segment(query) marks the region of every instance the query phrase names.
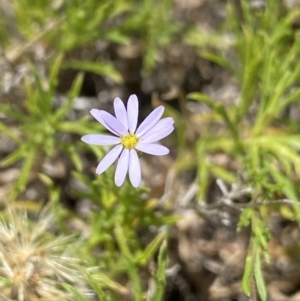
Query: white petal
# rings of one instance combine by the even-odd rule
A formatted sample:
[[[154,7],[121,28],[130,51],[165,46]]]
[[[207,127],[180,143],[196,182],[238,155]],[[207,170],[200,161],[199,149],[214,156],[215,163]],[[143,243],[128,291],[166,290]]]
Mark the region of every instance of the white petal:
[[[153,143],[158,141],[164,138],[172,133],[174,129],[174,126],[172,125],[168,126],[167,127],[158,129],[158,128],[149,131],[141,137],[140,141],[144,143]]]
[[[129,151],[128,149],[124,149],[122,153],[118,162],[115,174],[115,183],[119,188],[124,182],[128,171],[129,163]]]
[[[130,153],[129,170],[129,176],[131,184],[136,188],[137,187],[138,187],[141,181],[141,169],[139,159],[137,154],[135,150],[133,148],[131,151],[130,149]]]
[[[125,135],[129,132],[128,131],[118,119],[109,113],[103,110],[93,109],[90,112],[93,117],[105,127],[110,131],[116,135]]]
[[[151,112],[147,117],[141,124],[138,128],[136,132],[136,133],[139,137],[141,136],[148,131],[158,122],[162,115],[164,111],[164,107],[162,105]]]
[[[105,157],[101,160],[97,167],[96,172],[97,174],[101,174],[102,173],[113,164],[120,154],[123,148],[121,145],[117,145],[107,153]]]
[[[82,141],[89,144],[96,145],[114,145],[120,143],[121,141],[119,137],[112,136],[108,135],[94,134],[90,134],[82,137],[81,138]]]
[[[157,156],[164,155],[165,155],[169,153],[169,149],[161,145],[157,144],[151,144],[139,142],[136,146],[135,149],[136,149],[142,152],[153,155],[159,155]]]
[[[126,129],[127,131],[128,129],[128,125],[127,114],[126,109],[122,100],[118,97],[114,99],[114,108],[116,117],[123,125]]]
[[[129,97],[127,105],[128,124],[129,131],[132,133],[134,133],[136,129],[138,119],[139,107],[138,100],[137,96],[133,94]]]

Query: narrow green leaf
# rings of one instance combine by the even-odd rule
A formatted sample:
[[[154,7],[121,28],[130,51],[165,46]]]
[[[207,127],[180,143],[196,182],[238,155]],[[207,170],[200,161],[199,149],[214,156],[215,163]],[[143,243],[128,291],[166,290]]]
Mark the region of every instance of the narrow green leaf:
[[[255,211],[255,209],[251,207],[248,207],[243,210],[240,216],[240,219],[237,226],[237,231],[241,231],[241,229],[250,225],[251,218],[252,218]]]
[[[242,280],[242,284],[243,292],[244,292],[246,296],[250,297],[251,293],[251,284],[250,286],[252,279],[253,263],[253,259],[251,254],[248,254],[247,258],[246,259],[244,272]]]
[[[72,285],[66,283],[62,283],[62,285],[66,290],[72,294],[76,301],[89,301],[91,300],[86,297],[81,293]]]
[[[208,165],[209,165],[206,158],[207,154],[207,145],[209,142],[205,139],[201,139],[198,141],[197,148],[198,165],[197,176],[197,180],[200,186],[199,192],[198,193],[198,197],[201,201],[205,200],[207,191],[209,186],[209,170]]]
[[[157,250],[161,244],[161,243],[165,237],[165,233],[163,232],[161,232],[154,238],[142,253],[137,257],[137,261],[140,265],[144,265],[154,254]]]
[[[65,117],[68,112],[72,107],[74,101],[77,96],[79,95],[83,80],[83,73],[79,73],[76,77],[70,90],[68,94],[67,100],[65,104],[60,108],[57,111],[54,115],[53,118],[52,122],[55,124],[59,122]],[[74,128],[74,124],[72,122],[72,124]]]
[[[103,291],[103,288],[108,288],[119,293],[126,294],[128,294],[128,289],[125,287],[109,278],[108,276],[103,273],[100,272],[99,275],[88,275],[86,272],[86,277],[88,278],[89,282],[98,295],[100,297],[104,298],[104,294],[108,293]]]
[[[156,287],[154,295],[152,300],[155,301],[159,301],[163,300],[165,290],[166,280],[166,276],[167,256],[167,244],[166,240],[164,240],[161,245],[159,252],[158,259],[158,265],[156,274],[154,276]]]
[[[119,224],[117,224],[115,228],[115,233],[119,246],[124,257],[132,263],[134,262],[134,258],[127,244],[127,243],[123,230]]]
[[[13,152],[0,161],[0,166],[2,167],[6,167],[18,161],[23,158],[25,153],[26,153],[28,145],[25,144],[20,146]]]
[[[263,276],[261,265],[260,253],[258,249],[256,249],[254,256],[254,275],[256,282],[257,287],[259,295],[262,300],[262,301],[266,301],[267,299],[267,292]]]
[[[64,68],[69,68],[79,70],[92,72],[100,75],[108,77],[115,81],[117,83],[122,83],[123,81],[121,74],[114,68],[114,66],[108,63],[89,61],[70,60],[66,62],[63,65]]]
[[[99,299],[104,301],[107,300],[105,296],[108,294],[103,291],[101,286],[98,280],[94,279],[89,273],[84,273],[87,275],[85,275],[88,280],[89,284],[93,289],[97,295]]]
[[[10,128],[5,125],[3,124],[5,123],[0,122],[0,133],[2,132],[4,134],[16,143],[21,143],[21,140],[15,132],[16,132],[14,128]]]
[[[300,96],[300,89],[298,88],[290,93],[284,97],[280,104],[280,109],[278,110],[282,111],[290,104],[295,101],[299,102]]]
[[[28,116],[28,114],[24,114],[24,113],[18,110],[11,104],[1,104],[0,102],[0,112],[5,115],[9,116],[19,121],[26,122],[30,121],[31,117]]]
[[[24,81],[26,92],[26,106],[28,111],[32,117],[32,118],[36,118],[38,116],[39,110],[36,96],[33,88],[31,84],[29,79],[26,77],[25,76]]]
[[[208,167],[210,171],[215,177],[220,178],[228,182],[229,183],[235,183],[237,182],[237,178],[235,174],[232,173],[226,169],[216,165],[209,164],[209,167]]]
[[[57,143],[57,146],[60,148],[69,155],[70,158],[73,163],[78,171],[82,171],[83,169],[83,164],[82,159],[78,153],[76,149],[73,145],[66,145],[62,143]]]
[[[50,88],[53,89],[56,87],[59,73],[62,64],[63,58],[63,54],[59,54],[54,61],[50,72],[49,77]]]
[[[26,154],[19,177],[15,184],[13,189],[9,197],[10,200],[14,200],[21,191],[23,191],[29,179],[31,170],[34,163],[36,159],[36,153],[35,149],[30,149]]]
[[[49,176],[45,174],[39,173],[38,175],[40,179],[43,183],[49,187],[53,187],[54,184],[53,181]]]
[[[201,56],[206,59],[219,65],[225,68],[226,68],[231,71],[234,72],[236,71],[232,65],[231,65],[227,59],[219,54],[207,51],[203,51],[202,53],[201,51]]]
[[[119,247],[120,247],[122,255],[124,259],[126,270],[132,283],[133,288],[133,292],[135,301],[142,301],[143,299],[142,286],[140,277],[135,263],[135,259],[133,254],[131,254],[131,252],[127,243],[127,240],[124,234],[123,230],[119,224],[117,224],[115,228],[115,233]]]
[[[205,103],[206,104],[210,107],[223,118],[224,121],[227,125],[235,141],[239,141],[238,136],[239,136],[236,123],[234,124],[229,115],[228,110],[221,102],[213,100],[206,95],[202,93],[189,93],[187,96],[188,98]]]
[[[57,130],[62,132],[66,132],[80,135],[84,135],[89,133],[93,131],[99,133],[103,132],[103,126],[99,124],[101,123],[96,123],[85,118],[81,119],[76,122],[76,126],[74,126],[74,122],[70,121],[63,121],[59,122],[56,126]]]
[[[268,243],[269,239],[269,234],[263,222],[258,218],[254,215],[253,217],[252,215],[252,230],[255,236],[256,243],[265,251],[267,250]]]

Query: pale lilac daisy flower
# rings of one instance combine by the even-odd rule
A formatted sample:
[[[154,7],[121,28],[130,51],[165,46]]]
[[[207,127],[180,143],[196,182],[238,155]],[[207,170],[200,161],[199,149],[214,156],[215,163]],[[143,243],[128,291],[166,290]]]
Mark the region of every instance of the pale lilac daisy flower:
[[[169,149],[155,142],[167,137],[174,129],[174,120],[170,117],[160,119],[164,111],[164,107],[160,106],[151,112],[137,129],[138,113],[138,109],[139,103],[136,95],[131,95],[128,100],[127,107],[127,111],[120,97],[114,99],[114,108],[116,117],[102,110],[93,109],[90,111],[92,116],[114,135],[91,134],[83,136],[81,140],[88,144],[99,145],[117,145],[111,149],[97,166],[96,173],[101,174],[119,158],[115,174],[115,182],[118,187],[124,183],[127,173],[129,173],[129,178],[131,183],[134,187],[138,187],[141,181],[141,169],[139,159],[136,150],[153,155],[165,155],[169,153]]]

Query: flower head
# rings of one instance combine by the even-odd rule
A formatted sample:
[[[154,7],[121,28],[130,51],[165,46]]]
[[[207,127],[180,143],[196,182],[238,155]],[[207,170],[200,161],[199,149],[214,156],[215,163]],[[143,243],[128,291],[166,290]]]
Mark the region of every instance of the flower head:
[[[136,150],[153,155],[165,155],[169,153],[169,149],[156,143],[170,134],[174,129],[174,120],[170,117],[160,119],[164,111],[164,107],[160,106],[151,112],[137,129],[138,113],[138,100],[136,95],[131,95],[128,100],[127,110],[120,98],[115,98],[114,103],[114,108],[116,117],[102,110],[92,109],[91,112],[92,116],[114,135],[91,134],[83,136],[81,140],[88,144],[101,145],[115,145],[106,155],[98,165],[96,171],[97,174],[101,174],[119,158],[115,174],[115,182],[118,187],[124,183],[127,173],[129,173],[129,178],[131,183],[134,187],[138,187],[141,181],[141,169],[139,159]]]

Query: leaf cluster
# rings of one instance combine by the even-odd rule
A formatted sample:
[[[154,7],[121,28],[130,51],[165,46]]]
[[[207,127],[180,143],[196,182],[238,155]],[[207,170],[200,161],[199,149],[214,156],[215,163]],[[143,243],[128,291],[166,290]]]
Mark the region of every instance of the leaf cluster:
[[[199,199],[205,200],[211,177],[220,178],[230,183],[238,182],[237,172],[240,174],[246,187],[251,187],[251,199],[256,208],[247,208],[240,217],[240,227],[251,226],[252,235],[243,283],[245,294],[253,296],[257,293],[252,290],[251,283],[255,280],[257,290],[262,300],[266,300],[267,296],[262,274],[260,257],[262,252],[267,256],[267,246],[270,236],[266,227],[266,217],[260,214],[259,204],[263,205],[265,200],[273,200],[277,198],[285,198],[295,201],[292,206],[295,218],[299,217],[299,207],[296,203],[299,199],[299,128],[288,113],[294,104],[299,101],[300,91],[299,81],[300,75],[300,68],[298,63],[300,55],[300,42],[298,33],[293,29],[293,24],[300,14],[300,9],[285,11],[280,7],[279,1],[266,1],[265,7],[259,9],[252,7],[250,1],[241,1],[239,5],[230,2],[228,8],[229,15],[225,30],[229,29],[234,33],[233,42],[220,48],[218,43],[208,44],[194,42],[195,47],[199,47],[199,54],[213,62],[229,69],[236,83],[240,88],[240,96],[228,106],[219,101],[199,92],[189,93],[188,98],[205,104],[211,109],[209,117],[205,119],[203,134],[197,143],[198,173],[198,181],[200,186]],[[240,166],[240,170],[233,170],[209,161],[209,156],[219,153],[226,153],[229,158]],[[222,129],[215,136],[210,135],[212,126],[220,124]],[[233,51],[234,55],[229,58],[228,53]]]

